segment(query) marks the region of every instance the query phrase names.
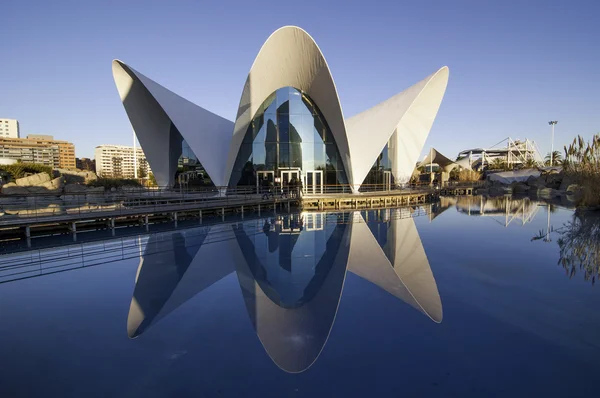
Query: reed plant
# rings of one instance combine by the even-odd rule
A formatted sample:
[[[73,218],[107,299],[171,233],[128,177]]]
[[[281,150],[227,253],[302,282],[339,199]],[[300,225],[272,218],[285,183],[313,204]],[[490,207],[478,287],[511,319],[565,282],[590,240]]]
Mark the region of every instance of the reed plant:
[[[463,169],[459,171],[458,172],[456,176],[458,181],[463,182],[471,182],[478,181],[482,178],[482,173],[474,170]]]
[[[562,164],[565,177],[570,179],[582,188],[582,196],[579,205],[590,207],[600,207],[600,134],[596,134],[588,143],[580,136],[574,139],[572,143],[564,148],[565,156]]]

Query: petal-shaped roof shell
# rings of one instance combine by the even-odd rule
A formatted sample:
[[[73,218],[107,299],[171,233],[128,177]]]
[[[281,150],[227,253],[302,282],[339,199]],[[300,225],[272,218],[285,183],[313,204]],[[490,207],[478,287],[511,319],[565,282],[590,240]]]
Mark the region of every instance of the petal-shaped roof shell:
[[[234,164],[247,129],[257,111],[266,98],[280,88],[291,86],[307,94],[316,104],[326,120],[338,146],[349,179],[351,179],[351,169],[350,156],[343,115],[336,88],[327,63],[321,51],[311,36],[302,29],[294,26],[286,26],[275,31],[266,41],[259,52],[251,68],[244,86],[239,106],[228,157],[225,176],[228,182],[231,175]]]
[[[394,147],[392,163],[393,167],[392,173],[397,180],[404,182],[410,178],[438,111],[447,86],[449,71],[448,67],[444,67],[406,90],[371,108],[348,119],[346,123],[350,153],[352,160],[352,176],[351,183],[353,190],[357,190],[364,180],[375,161],[390,139],[394,138]]]

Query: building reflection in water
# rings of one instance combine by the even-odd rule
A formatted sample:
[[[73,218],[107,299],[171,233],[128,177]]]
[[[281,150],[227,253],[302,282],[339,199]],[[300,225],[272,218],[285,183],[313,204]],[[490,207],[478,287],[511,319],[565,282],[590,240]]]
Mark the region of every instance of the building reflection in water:
[[[347,272],[352,272],[410,305],[438,323],[442,321],[442,304],[434,278],[412,216],[414,208],[341,213],[306,213],[285,215],[152,236],[148,242],[145,253],[139,267],[127,324],[128,335],[133,338],[139,335],[192,297],[234,271],[236,272],[250,320],[266,352],[281,369],[288,372],[303,372],[315,362],[326,343],[337,313]]]
[[[450,198],[441,198],[442,206],[455,206],[458,212],[471,216],[477,216],[490,217],[502,225],[506,227],[512,223],[517,222],[523,225],[532,221],[539,210],[538,202],[533,201],[528,198],[521,198],[515,199],[506,196],[498,197],[470,196]]]

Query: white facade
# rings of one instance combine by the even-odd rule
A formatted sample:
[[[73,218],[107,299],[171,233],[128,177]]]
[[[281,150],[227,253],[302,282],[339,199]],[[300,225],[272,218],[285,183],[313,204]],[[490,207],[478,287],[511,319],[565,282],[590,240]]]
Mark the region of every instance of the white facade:
[[[18,120],[12,119],[0,118],[0,138],[20,138],[19,124]]]
[[[134,148],[131,146],[109,145],[102,145],[95,148],[95,154],[96,172],[98,176],[103,177],[128,178],[135,178],[137,170],[141,168],[145,171],[146,178],[151,171],[142,148],[136,148],[136,157],[134,160]]]
[[[335,141],[348,188],[357,193],[375,162],[386,147],[392,167],[390,171],[398,184],[406,182],[410,177],[429,133],[445,92],[449,76],[449,68],[443,67],[415,85],[374,107],[346,120],[343,114],[335,84],[324,56],[310,35],[298,27],[286,26],[275,31],[261,48],[251,68],[243,88],[235,122],[220,117],[180,97],[118,60],[113,61],[113,75],[121,99],[135,131],[153,169],[159,185],[170,186],[174,185],[178,157],[181,153],[181,144],[185,140],[217,187],[237,185],[231,180],[233,169],[250,126],[266,99],[282,88],[292,87],[308,97],[317,105]],[[267,172],[283,174],[282,169]],[[297,170],[306,178],[306,170]]]

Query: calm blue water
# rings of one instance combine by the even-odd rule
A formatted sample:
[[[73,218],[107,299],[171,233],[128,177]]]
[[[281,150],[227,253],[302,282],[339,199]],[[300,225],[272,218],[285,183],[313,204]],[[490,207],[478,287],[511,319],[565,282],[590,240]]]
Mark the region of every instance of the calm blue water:
[[[595,286],[599,241],[600,217],[576,217],[573,211],[532,202],[468,198],[420,208],[339,213],[294,213],[111,239],[93,241],[0,256],[0,397],[116,397],[212,396],[309,397],[324,396],[557,397],[598,396],[597,377],[600,370],[600,286]]]

